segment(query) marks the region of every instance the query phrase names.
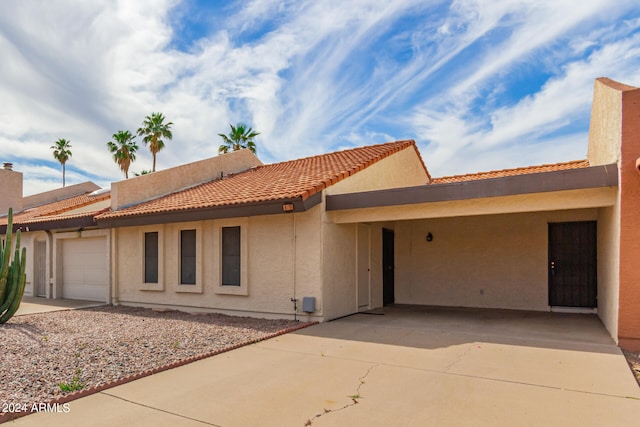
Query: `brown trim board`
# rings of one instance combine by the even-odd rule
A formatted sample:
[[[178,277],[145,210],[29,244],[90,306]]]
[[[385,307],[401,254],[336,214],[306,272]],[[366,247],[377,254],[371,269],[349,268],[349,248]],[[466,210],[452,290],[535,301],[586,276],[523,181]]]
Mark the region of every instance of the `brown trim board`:
[[[595,166],[585,168],[527,174],[496,178],[440,184],[428,184],[420,186],[335,195],[326,195],[326,211],[377,207],[470,199],[548,192],[605,187],[614,187],[618,185],[618,169],[616,163],[607,165]]]
[[[89,216],[79,217],[66,219],[46,220],[22,223],[14,221],[13,227],[13,231],[21,230],[21,232],[34,231],[71,229],[87,227],[95,227],[96,225],[93,214]],[[6,234],[7,228],[7,224],[0,225],[0,234]]]
[[[288,203],[292,203],[294,207],[293,213],[303,212],[320,203],[322,199],[321,194],[323,193],[319,192],[304,200],[300,197],[288,199],[284,199],[233,206],[226,206],[197,209],[193,209],[182,211],[175,211],[109,218],[102,219],[98,216],[96,219],[99,228],[105,228],[159,224],[179,222],[198,221],[212,219],[242,217],[263,215],[282,214],[288,213],[283,211],[283,204]]]

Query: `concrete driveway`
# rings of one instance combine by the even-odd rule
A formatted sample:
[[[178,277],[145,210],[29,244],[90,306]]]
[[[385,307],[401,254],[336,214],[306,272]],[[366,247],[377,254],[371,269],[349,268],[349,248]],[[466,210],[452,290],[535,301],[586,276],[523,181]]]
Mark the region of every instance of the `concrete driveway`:
[[[24,296],[22,299],[19,307],[15,314],[15,316],[48,312],[78,309],[101,306],[107,304],[98,302],[81,300],[57,299],[50,299],[35,297]]]
[[[306,426],[521,426],[558,425],[629,426],[637,424],[640,411],[640,391],[623,357],[597,318],[593,315],[429,308],[425,307],[393,307],[384,310],[384,315],[360,314],[315,326],[148,377],[71,402],[68,413],[38,413],[19,419],[14,424],[23,426],[60,425],[106,426],[121,425],[152,426]]]

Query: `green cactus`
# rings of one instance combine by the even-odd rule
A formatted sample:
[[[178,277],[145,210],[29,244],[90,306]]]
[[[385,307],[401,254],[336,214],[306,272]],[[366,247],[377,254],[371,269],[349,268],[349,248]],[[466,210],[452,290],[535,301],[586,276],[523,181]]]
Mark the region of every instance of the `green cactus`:
[[[12,236],[13,216],[12,209],[9,208],[6,238],[0,246],[0,324],[9,320],[15,313],[19,306],[23,296],[26,280],[25,268],[26,266],[26,248],[20,249],[20,231],[18,230],[16,234],[16,241],[13,259],[11,259],[12,245]]]

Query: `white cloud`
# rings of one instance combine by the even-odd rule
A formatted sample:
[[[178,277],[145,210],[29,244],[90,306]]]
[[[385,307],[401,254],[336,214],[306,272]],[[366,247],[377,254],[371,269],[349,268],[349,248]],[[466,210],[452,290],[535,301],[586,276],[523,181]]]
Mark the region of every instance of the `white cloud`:
[[[589,117],[594,78],[604,75],[632,84],[640,85],[636,71],[640,65],[640,34],[618,42],[607,45],[595,51],[587,59],[575,61],[564,66],[562,74],[548,80],[539,92],[524,98],[515,104],[497,109],[490,116],[468,117],[468,110],[457,110],[453,107],[443,111],[419,108],[411,119],[417,124],[420,138],[432,142],[424,150],[434,176],[504,168],[578,159],[586,156],[587,132],[576,133],[558,137],[553,132],[567,126],[580,117]],[[582,149],[568,150],[563,148],[575,148],[579,146],[576,142],[580,136]],[[519,152],[523,155],[515,159],[508,153]],[[475,161],[460,161],[466,157]]]
[[[72,140],[73,155],[68,164],[69,181],[95,179],[101,185],[122,176],[104,145],[119,129],[137,130],[144,116],[159,110],[173,123],[174,138],[158,156],[159,169],[215,155],[220,140],[216,133],[227,131],[229,122],[246,121],[260,132],[258,150],[264,161],[278,161],[326,151],[331,148],[376,143],[395,138],[417,137],[430,170],[444,170],[469,153],[479,160],[484,152],[511,161],[514,139],[544,151],[543,136],[582,116],[588,107],[593,78],[606,74],[633,84],[638,63],[638,11],[632,1],[619,1],[614,11],[605,0],[589,1],[576,8],[572,1],[425,1],[411,0],[305,1],[257,0],[229,4],[216,10],[220,16],[201,18],[216,27],[182,51],[174,45],[182,25],[175,20],[197,12],[192,4],[173,0],[125,0],[34,2],[7,0],[0,16],[0,53],[4,59],[0,72],[0,145],[3,155],[30,174],[25,180],[25,193],[34,193],[51,184],[54,161],[49,146],[60,137]],[[530,61],[547,66],[550,76],[540,91],[513,102],[500,102],[508,91],[501,78]],[[142,143],[132,172],[151,168],[151,156]],[[616,17],[631,10],[637,17],[621,21]],[[566,137],[564,146],[572,147],[577,137]],[[480,113],[470,107],[476,102],[483,104]],[[48,165],[41,170],[31,165]]]

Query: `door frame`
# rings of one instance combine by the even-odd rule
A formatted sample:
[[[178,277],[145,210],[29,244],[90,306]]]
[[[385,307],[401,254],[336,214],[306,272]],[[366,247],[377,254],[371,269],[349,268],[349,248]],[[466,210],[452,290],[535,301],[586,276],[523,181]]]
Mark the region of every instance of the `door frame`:
[[[597,309],[597,221],[548,222],[548,302],[550,307],[568,307],[578,309]],[[568,238],[573,239],[575,243],[571,244],[565,243]]]
[[[366,224],[357,224],[356,252],[356,303],[358,311],[365,311],[371,309],[371,227]]]
[[[382,228],[382,263],[383,295],[383,306],[393,304],[395,300],[395,234],[394,230],[386,228]]]

